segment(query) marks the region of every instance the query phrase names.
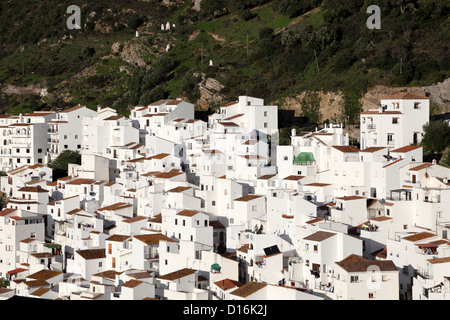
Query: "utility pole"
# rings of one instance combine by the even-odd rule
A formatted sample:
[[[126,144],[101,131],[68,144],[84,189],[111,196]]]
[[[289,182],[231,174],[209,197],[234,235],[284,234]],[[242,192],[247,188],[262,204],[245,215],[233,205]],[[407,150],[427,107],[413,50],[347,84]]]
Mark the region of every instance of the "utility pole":
[[[320,72],[318,62],[316,51],[316,49],[314,49],[315,60],[316,62],[317,72]]]
[[[246,43],[247,57],[249,54],[249,34],[247,30],[247,45]]]

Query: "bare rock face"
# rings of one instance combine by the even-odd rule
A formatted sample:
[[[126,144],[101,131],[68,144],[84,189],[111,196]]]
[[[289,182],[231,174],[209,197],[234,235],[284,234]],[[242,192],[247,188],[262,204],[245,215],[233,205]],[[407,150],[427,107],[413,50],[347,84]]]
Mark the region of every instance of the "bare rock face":
[[[372,88],[364,95],[363,100],[363,109],[365,110],[378,107],[381,99],[387,96],[400,92],[409,92],[424,96],[430,97],[432,102],[436,104],[440,107],[440,113],[450,112],[450,78],[438,83],[429,86],[419,87],[388,87],[380,85],[376,86]]]
[[[443,113],[450,112],[450,77],[442,82],[428,86],[423,88],[427,94],[431,97],[434,103],[438,104],[441,108],[441,112]]]
[[[419,87],[389,87],[381,85],[377,85],[370,89],[368,91],[363,97],[363,110],[372,109],[378,108],[380,104],[380,100],[390,95],[401,92],[407,91],[418,95],[425,96],[425,90]]]
[[[44,88],[39,85],[35,84],[32,84],[25,87],[23,87],[7,84],[2,90],[3,93],[11,95],[41,95],[42,91]]]
[[[199,83],[200,97],[199,101],[196,103],[203,109],[207,109],[211,105],[215,105],[219,104],[223,102],[224,96],[220,92],[224,87],[218,80],[211,78],[204,79],[204,75],[202,81]]]
[[[112,53],[119,53],[122,60],[134,66],[145,66],[146,64],[143,58],[148,52],[148,49],[141,45],[137,43],[131,43],[129,42],[124,44],[122,49],[120,43],[117,42],[112,45],[111,49]]]
[[[337,121],[341,118],[342,114],[343,98],[341,93],[337,92],[328,92],[318,91],[317,93],[320,98],[320,111],[322,115],[323,120]],[[287,110],[295,110],[295,117],[300,117],[302,113],[301,101],[307,92],[303,92],[298,95],[286,98],[280,107]]]

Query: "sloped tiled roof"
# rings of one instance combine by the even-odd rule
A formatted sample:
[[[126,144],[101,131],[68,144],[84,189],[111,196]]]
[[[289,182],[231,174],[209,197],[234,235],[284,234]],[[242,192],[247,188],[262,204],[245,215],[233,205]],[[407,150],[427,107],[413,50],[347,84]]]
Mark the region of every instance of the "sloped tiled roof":
[[[342,260],[335,263],[348,272],[373,272],[368,268],[374,266],[378,267],[380,271],[398,271],[398,270],[394,263],[390,260],[383,261],[381,260],[374,260],[366,259],[356,255],[352,254]]]

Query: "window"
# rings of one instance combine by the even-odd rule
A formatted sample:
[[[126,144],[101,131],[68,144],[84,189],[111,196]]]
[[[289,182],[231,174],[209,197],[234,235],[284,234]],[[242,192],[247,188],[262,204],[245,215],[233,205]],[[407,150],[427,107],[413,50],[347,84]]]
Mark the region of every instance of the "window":
[[[268,112],[266,111],[264,111],[264,117],[267,117],[268,116]]]
[[[369,295],[369,299],[374,299],[375,297],[375,293],[373,292],[369,292],[368,297]]]
[[[177,219],[175,219],[175,225],[177,225]]]
[[[40,148],[36,151],[39,153],[42,153],[42,148]]]
[[[252,211],[257,211],[258,210],[257,205],[253,205],[252,207]]]
[[[399,118],[396,117],[392,118],[392,124],[398,124],[398,119]]]
[[[318,247],[319,246],[315,245],[314,244],[313,249],[314,252],[318,252]]]
[[[305,264],[308,268],[310,264],[308,259],[307,261],[306,259]]]
[[[268,123],[265,122],[264,124],[264,128],[268,128]]]
[[[350,278],[350,282],[355,283],[359,282],[359,276],[351,276]]]
[[[212,206],[215,206],[216,202],[214,201],[212,201]]]
[[[388,279],[387,275],[382,275],[382,280],[383,282],[387,282],[388,280]]]

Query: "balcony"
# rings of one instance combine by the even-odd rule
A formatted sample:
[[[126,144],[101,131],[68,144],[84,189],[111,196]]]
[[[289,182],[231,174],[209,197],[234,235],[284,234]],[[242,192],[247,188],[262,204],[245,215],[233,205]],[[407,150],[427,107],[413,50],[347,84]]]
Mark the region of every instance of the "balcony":
[[[148,254],[144,254],[144,259],[147,260],[159,259],[159,254],[157,253],[158,254],[146,253]]]

